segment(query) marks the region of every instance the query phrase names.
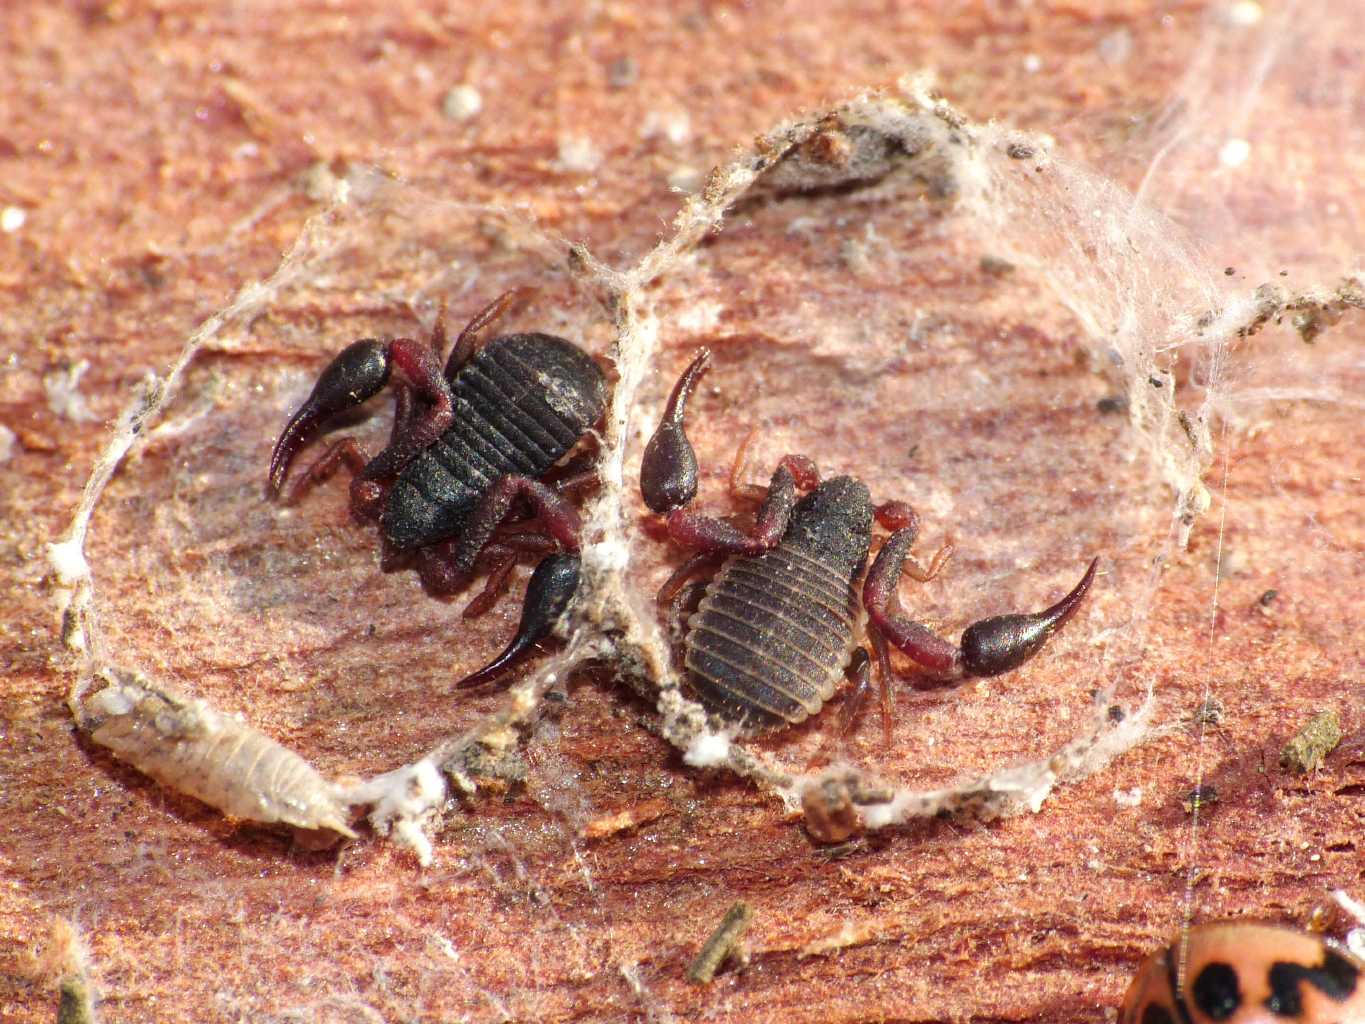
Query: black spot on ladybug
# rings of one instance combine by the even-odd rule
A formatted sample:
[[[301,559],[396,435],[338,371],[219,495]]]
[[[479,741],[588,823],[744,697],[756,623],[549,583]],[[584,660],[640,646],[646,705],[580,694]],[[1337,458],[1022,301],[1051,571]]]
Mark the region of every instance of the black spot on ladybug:
[[[1271,967],[1269,974],[1271,994],[1264,1003],[1273,1014],[1293,1017],[1303,1012],[1303,1002],[1300,987],[1302,981],[1312,985],[1328,998],[1341,1002],[1352,996],[1358,986],[1360,974],[1359,968],[1343,957],[1330,949],[1325,951],[1322,965],[1310,968],[1295,963],[1277,962]]]
[[[1176,1024],[1175,1020],[1167,1009],[1159,1004],[1152,1002],[1147,1005],[1138,1024]]]
[[[1357,964],[1329,949],[1325,954],[1322,970],[1328,973],[1340,983],[1342,995],[1332,998],[1345,998],[1354,993],[1359,985],[1361,978],[1361,971]]]
[[[1225,963],[1213,962],[1206,966],[1195,979],[1190,990],[1195,1006],[1212,1020],[1223,1021],[1232,1017],[1241,1006],[1242,1000],[1236,969]]]

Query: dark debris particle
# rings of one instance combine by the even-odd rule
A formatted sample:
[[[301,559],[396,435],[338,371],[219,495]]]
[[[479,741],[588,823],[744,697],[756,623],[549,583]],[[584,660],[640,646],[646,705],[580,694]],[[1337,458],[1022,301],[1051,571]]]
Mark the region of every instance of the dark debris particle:
[[[528,773],[525,762],[518,753],[494,750],[476,743],[464,751],[459,763],[449,766],[493,790],[501,789],[507,792],[525,782]]]
[[[803,796],[804,819],[807,831],[817,842],[835,844],[844,842],[861,830],[862,824],[846,782],[841,779],[828,779],[806,790]]]
[[[1096,410],[1102,414],[1117,414],[1125,412],[1129,406],[1126,396],[1120,395],[1112,395],[1100,398],[1096,403]]]
[[[1215,787],[1206,784],[1194,787],[1182,800],[1182,804],[1187,814],[1191,814],[1198,810],[1204,810],[1219,801],[1219,794]]]
[[[981,257],[979,266],[982,272],[989,276],[997,278],[1007,276],[1015,270],[1015,265],[1007,260],[997,257],[987,255]]]
[[[69,975],[62,978],[59,984],[59,1004],[57,1016],[57,1024],[94,1024],[94,1013],[92,995],[85,979],[75,975]]]
[[[1335,710],[1329,709],[1316,713],[1285,746],[1280,757],[1280,766],[1297,774],[1304,774],[1317,769],[1325,758],[1340,742],[1343,736],[1339,716]]]
[[[1194,425],[1188,414],[1183,410],[1179,410],[1177,417],[1178,421],[1181,427],[1192,447],[1198,448],[1198,440],[1195,433]]]
[[[639,70],[637,62],[627,54],[618,58],[609,63],[606,70],[606,77],[608,86],[613,89],[624,89],[634,84],[638,80]]]
[[[866,783],[855,771],[845,775],[828,778],[815,785],[810,786],[803,792],[803,807],[806,831],[815,841],[825,844],[843,843],[862,830],[862,821],[856,807],[889,803],[894,797],[894,791]]]
[[[1025,160],[1030,159],[1036,155],[1034,148],[1022,143],[1012,143],[1006,148],[1006,153],[1009,158],[1017,160]]]
[[[76,644],[76,640],[81,634],[81,627],[80,618],[74,608],[68,607],[62,611],[60,637],[63,645],[72,649]]]
[[[1215,727],[1221,724],[1225,715],[1225,708],[1222,702],[1215,698],[1209,698],[1200,704],[1192,716],[1191,720],[1192,724]]]
[[[1224,274],[1229,277],[1234,276],[1236,272],[1235,267],[1229,266],[1224,269]]]
[[[1336,907],[1332,904],[1317,904],[1311,910],[1305,929],[1312,934],[1325,937],[1332,926],[1337,914]]]
[[[835,845],[822,847],[815,851],[815,856],[826,862],[832,862],[846,859],[860,853],[869,847],[868,839],[862,836],[857,836],[852,839]]]
[[[1312,344],[1323,331],[1332,326],[1340,319],[1340,311],[1328,306],[1316,308],[1307,308],[1295,312],[1291,319],[1292,326],[1306,344]]]

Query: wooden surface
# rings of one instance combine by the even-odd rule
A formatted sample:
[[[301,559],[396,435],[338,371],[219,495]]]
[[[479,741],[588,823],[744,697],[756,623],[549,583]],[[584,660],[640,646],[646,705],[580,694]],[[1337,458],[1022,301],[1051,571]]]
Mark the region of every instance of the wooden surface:
[[[162,789],[75,734],[64,700],[76,662],[62,649],[46,544],[61,534],[107,428],[146,369],[164,370],[189,331],[248,281],[269,275],[319,205],[307,182],[372,164],[447,204],[385,209],[347,226],[319,294],[283,303],[195,362],[171,421],[115,479],[96,517],[90,554],[107,641],[116,654],[236,712],[337,777],[366,776],[404,763],[497,704],[495,695],[453,701],[446,685],[496,651],[516,621],[515,601],[473,625],[422,593],[412,573],[379,574],[373,534],[348,521],[336,483],[287,515],[260,496],[274,434],[328,354],[356,336],[413,331],[407,308],[431,282],[465,315],[508,282],[543,286],[512,326],[549,326],[604,354],[611,336],[602,311],[537,254],[518,247],[484,204],[526,208],[548,229],[624,266],[665,234],[684,190],[760,131],[926,66],[966,114],[1053,135],[1059,149],[1137,189],[1148,167],[1158,200],[1249,284],[1285,266],[1299,285],[1334,282],[1362,249],[1349,217],[1310,217],[1315,184],[1345,211],[1359,207],[1360,123],[1340,116],[1363,85],[1359,52],[1338,47],[1331,77],[1271,78],[1257,124],[1287,124],[1283,171],[1254,202],[1228,202],[1215,173],[1177,194],[1158,133],[1224,16],[1190,4],[978,9],[737,5],[500,5],[479,13],[412,4],[201,5],[127,2],[6,5],[0,16],[0,205],[24,214],[0,239],[0,424],[0,547],[10,583],[0,600],[0,1016],[28,1023],[55,1016],[59,919],[83,934],[102,1020],[360,1020],[1110,1021],[1132,968],[1179,923],[1192,865],[1197,914],[1301,922],[1338,887],[1363,896],[1365,517],[1359,313],[1307,348],[1286,331],[1230,351],[1234,379],[1207,482],[1216,499],[1183,553],[1167,545],[1172,500],[1119,416],[1098,411],[1117,379],[1036,272],[1000,270],[947,202],[908,202],[896,188],[757,203],[657,286],[664,345],[648,397],[656,399],[701,340],[714,344],[718,363],[693,409],[707,504],[725,509],[724,477],[737,441],[757,425],[753,478],[787,449],[867,479],[878,497],[909,497],[926,516],[924,551],[951,535],[960,553],[914,610],[948,632],[977,616],[1039,601],[1074,581],[1090,552],[1108,560],[1091,606],[1039,662],[991,684],[898,695],[895,745],[883,752],[876,718],[866,715],[844,753],[907,786],[931,787],[1047,753],[1075,732],[1094,689],[1118,682],[1127,701],[1154,683],[1168,726],[1214,695],[1224,717],[1207,735],[1176,725],[1029,815],[988,824],[940,820],[890,831],[831,854],[750,784],[693,769],[646,727],[654,712],[604,674],[580,678],[525,743],[526,785],[450,808],[429,869],[369,833],[340,852],[312,853]],[[753,907],[748,965],[699,988],[685,977],[693,956],[735,899]],[[1318,772],[1297,778],[1279,768],[1279,749],[1316,711],[1338,709],[1347,737]],[[787,763],[818,754],[824,725],[758,744]],[[654,544],[635,563],[644,595],[681,556]],[[1219,793],[1193,837],[1183,798],[1200,779]],[[442,112],[448,91],[473,85],[482,107],[464,120]]]

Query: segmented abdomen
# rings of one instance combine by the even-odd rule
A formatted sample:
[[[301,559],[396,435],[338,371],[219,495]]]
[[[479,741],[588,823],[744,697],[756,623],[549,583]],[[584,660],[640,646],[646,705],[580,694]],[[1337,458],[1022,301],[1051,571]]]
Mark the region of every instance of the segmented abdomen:
[[[279,822],[308,830],[328,830],[353,839],[344,803],[336,787],[297,754],[234,717],[219,712],[203,700],[182,698],[157,689],[137,675],[109,669],[104,676],[109,685],[81,704],[77,718],[95,742],[112,750],[118,757],[163,784],[194,797],[234,817],[267,823]]]
[[[454,420],[440,439],[416,457],[399,476],[392,489],[381,522],[386,538],[398,549],[410,549],[458,534],[470,509],[497,479],[509,473],[538,478],[566,454],[600,415],[605,402],[605,383],[600,370],[585,353],[563,339],[539,333],[498,337],[482,349],[451,381]]]
[[[851,654],[859,605],[851,580],[805,549],[786,540],[770,551],[756,557],[740,556],[728,560],[708,586],[697,611],[689,620],[685,664],[691,673],[690,680],[704,702],[729,717],[759,726],[799,722],[818,711],[831,695]]]

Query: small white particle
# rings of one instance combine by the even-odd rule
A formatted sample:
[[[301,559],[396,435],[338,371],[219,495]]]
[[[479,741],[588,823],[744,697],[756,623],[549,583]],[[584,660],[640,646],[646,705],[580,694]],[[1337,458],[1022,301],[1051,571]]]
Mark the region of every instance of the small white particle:
[[[457,121],[467,120],[477,115],[482,109],[482,97],[479,91],[471,85],[463,84],[454,87],[447,92],[442,102],[442,112],[446,118]]]
[[[629,563],[630,555],[627,545],[617,540],[605,541],[587,546],[581,552],[582,563],[595,571],[605,573],[618,572],[626,568]]]
[[[0,423],[0,465],[7,461],[12,457],[16,438],[16,434],[11,429]]]
[[[689,165],[679,165],[669,172],[666,181],[669,188],[673,191],[690,194],[699,191],[704,181],[704,174],[698,169]]]
[[[1239,138],[1233,138],[1224,143],[1219,152],[1219,160],[1225,167],[1234,168],[1241,166],[1250,157],[1251,147],[1247,140]]]
[[[1228,12],[1229,21],[1234,25],[1241,27],[1251,27],[1257,25],[1262,19],[1264,13],[1261,4],[1252,0],[1242,0],[1231,5]]]
[[[1029,53],[1023,59],[1023,67],[1026,72],[1031,74],[1036,73],[1042,68],[1043,64],[1042,59],[1036,54]]]
[[[447,790],[439,771],[431,761],[424,759],[416,763],[387,773],[352,787],[343,799],[350,804],[371,803],[375,806],[369,816],[370,824],[381,834],[391,834],[397,844],[412,850],[421,866],[427,867],[433,862],[434,850],[425,830],[446,799]]]
[[[27,215],[26,209],[16,206],[7,206],[0,213],[0,231],[11,233],[18,231],[25,223]]]
[[[1343,909],[1358,921],[1363,925],[1352,929],[1345,935],[1345,945],[1356,957],[1365,958],[1365,905],[1354,899],[1343,890],[1334,890],[1332,894],[1335,899]]]
[[[897,823],[899,819],[895,818],[889,805],[873,805],[865,808],[860,808],[860,812],[864,825],[870,830],[874,831],[892,824]]]
[[[1097,48],[1101,61],[1110,66],[1116,66],[1124,63],[1132,56],[1134,45],[1131,33],[1125,28],[1120,28],[1103,37],[1099,42]]]
[[[908,794],[897,794],[889,803],[860,807],[859,811],[863,821],[868,829],[873,830],[904,822],[915,811],[912,807],[912,797]]]
[[[1353,954],[1359,958],[1365,958],[1365,928],[1356,928],[1348,932],[1345,939],[1345,943],[1347,947]]]
[[[130,695],[121,687],[109,686],[99,692],[89,701],[88,706],[93,713],[111,716],[127,715],[134,710],[134,703]]]
[[[675,316],[678,329],[688,333],[700,333],[715,328],[720,322],[725,310],[719,303],[705,301],[698,299],[677,312]]]
[[[1344,890],[1334,890],[1332,895],[1339,905],[1363,925],[1365,925],[1365,905],[1354,899]]]
[[[565,136],[559,140],[557,165],[561,170],[575,172],[590,172],[600,164],[601,156],[587,136]]]
[[[728,759],[730,751],[730,739],[722,733],[703,732],[692,741],[684,754],[684,762],[691,766],[700,768],[722,764]]]
[[[691,136],[691,124],[689,114],[684,110],[663,111],[659,110],[651,110],[646,113],[640,129],[640,135],[642,139],[662,137],[674,145],[685,143]]]
[[[63,585],[70,586],[89,576],[89,567],[84,555],[80,542],[74,539],[64,541],[47,545],[48,560]]]
[[[441,934],[437,933],[432,936],[433,942],[444,956],[453,961],[458,962],[460,958],[459,952],[450,939]]]
[[[329,202],[337,199],[337,191],[340,181],[326,161],[317,161],[308,167],[299,177],[299,185],[306,197],[314,202]]]
[[[93,422],[98,418],[88,407],[79,389],[80,381],[90,365],[88,360],[81,360],[76,363],[59,367],[44,375],[43,382],[49,409],[57,416],[76,422]]]
[[[1116,804],[1123,807],[1136,807],[1141,804],[1143,795],[1142,791],[1142,787],[1138,786],[1126,791],[1119,789],[1113,790],[1113,798]]]
[[[424,868],[430,867],[434,859],[434,847],[418,822],[407,819],[401,819],[393,827],[393,836],[397,845],[411,849],[420,866]]]
[[[1037,814],[1040,810],[1053,789],[1053,782],[1045,781],[1030,790],[1026,791],[1028,807],[1032,813]]]

